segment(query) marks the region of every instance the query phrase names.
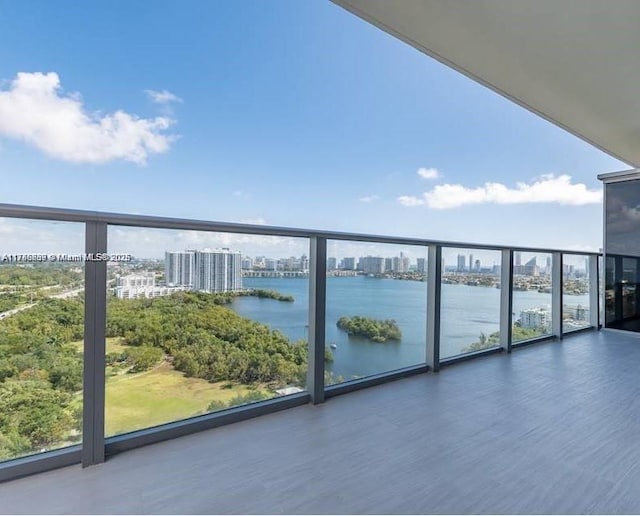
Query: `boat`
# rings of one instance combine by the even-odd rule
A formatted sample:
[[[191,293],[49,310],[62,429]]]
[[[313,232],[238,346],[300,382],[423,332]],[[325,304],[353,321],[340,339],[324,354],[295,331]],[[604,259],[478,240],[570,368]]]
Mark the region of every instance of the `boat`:
[[[338,346],[334,343],[331,343],[330,346],[331,349],[336,349],[337,347]]]

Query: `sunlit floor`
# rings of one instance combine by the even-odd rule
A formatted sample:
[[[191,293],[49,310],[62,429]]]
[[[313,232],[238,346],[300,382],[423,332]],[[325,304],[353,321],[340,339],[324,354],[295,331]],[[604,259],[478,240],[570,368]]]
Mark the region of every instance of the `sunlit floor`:
[[[0,511],[7,513],[490,513],[640,513],[640,338],[616,332],[592,331],[514,351],[512,355],[494,355],[448,367],[437,374],[426,374],[333,398],[323,405],[301,407],[117,455],[104,464],[83,470],[75,466],[0,484]]]

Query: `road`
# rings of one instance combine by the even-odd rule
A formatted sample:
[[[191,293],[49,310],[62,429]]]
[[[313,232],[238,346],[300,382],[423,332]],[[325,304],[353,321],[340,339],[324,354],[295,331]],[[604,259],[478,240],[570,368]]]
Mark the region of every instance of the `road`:
[[[9,310],[0,314],[0,320],[9,317],[27,309],[31,308],[37,304],[37,302],[33,302],[26,305]],[[76,296],[84,290],[84,288],[79,288],[77,289],[73,289],[49,296],[48,297],[50,298],[65,299]]]

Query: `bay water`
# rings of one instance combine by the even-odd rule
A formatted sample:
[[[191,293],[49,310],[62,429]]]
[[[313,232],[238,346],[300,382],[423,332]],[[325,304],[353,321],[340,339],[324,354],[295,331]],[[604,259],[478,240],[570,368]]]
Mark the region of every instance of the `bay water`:
[[[427,287],[426,282],[357,276],[355,277],[327,277],[326,342],[335,346],[331,351],[335,360],[326,364],[326,369],[335,375],[348,379],[380,373],[425,362]],[[467,347],[478,340],[481,332],[487,336],[499,330],[500,290],[496,288],[442,283],[441,331],[441,359],[465,353]],[[243,287],[273,290],[294,297],[294,303],[254,297],[239,297],[234,299],[230,307],[240,315],[267,325],[282,332],[291,340],[308,339],[308,278],[243,278]],[[379,319],[394,319],[403,333],[401,341],[372,342],[362,337],[350,336],[335,325],[340,317],[357,315]],[[518,318],[521,310],[551,305],[551,295],[534,291],[515,291],[513,298],[514,321]],[[564,304],[589,306],[589,295],[564,296]]]

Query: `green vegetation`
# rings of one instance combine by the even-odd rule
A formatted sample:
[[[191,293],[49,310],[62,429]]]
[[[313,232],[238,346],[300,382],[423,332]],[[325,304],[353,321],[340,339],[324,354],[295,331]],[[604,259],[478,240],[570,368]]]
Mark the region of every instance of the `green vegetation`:
[[[216,303],[216,296],[204,293],[180,292],[168,297],[152,299],[126,300],[112,299],[108,306],[107,337],[122,337],[128,346],[149,346],[158,348],[174,359],[173,364],[176,369],[183,372],[189,377],[201,378],[212,382],[231,381],[247,384],[260,383],[277,385],[302,382],[306,374],[307,347],[305,341],[291,342],[280,332],[271,330],[266,326],[243,318],[227,308]]]
[[[115,435],[207,413],[212,400],[218,401],[226,406],[235,397],[245,395],[251,391],[251,387],[223,382],[212,383],[196,378],[186,378],[184,374],[174,369],[167,361],[143,373],[131,374],[124,372],[110,376],[107,381],[106,390],[106,435]]]
[[[345,331],[350,335],[356,335],[365,337],[375,342],[385,342],[388,340],[401,340],[401,331],[394,320],[378,320],[366,317],[356,316],[350,318],[343,316],[338,321],[336,326]]]
[[[257,390],[252,390],[244,394],[239,394],[226,402],[219,400],[214,400],[208,405],[207,410],[210,412],[243,405],[260,401],[274,397],[270,393]]]
[[[58,264],[41,264],[37,267],[22,265],[0,264],[0,313],[8,311],[31,303],[40,301],[63,290],[82,286],[83,274],[80,269]]]
[[[0,264],[0,285],[21,286],[59,286],[80,285],[83,280],[83,273],[81,268],[60,264],[45,264],[40,264],[36,267],[29,265],[14,265]]]
[[[306,341],[290,342],[282,333],[243,318],[224,306],[220,295],[203,293],[181,292],[165,298],[130,300],[110,299],[108,305],[107,334],[107,376],[106,395],[107,433],[111,435],[201,414],[217,403],[229,407],[271,397],[274,389],[283,385],[304,385],[306,373],[307,350]],[[73,443],[79,439],[81,427],[83,306],[81,298],[69,299],[43,299],[31,308],[0,320],[0,460],[23,455],[45,448]],[[328,361],[333,358],[328,348],[325,353]]]
[[[294,297],[290,295],[285,295],[273,290],[261,289],[251,289],[242,295],[254,296],[259,298],[263,298],[286,302],[294,302]]]
[[[487,337],[484,333],[481,333],[478,340],[462,350],[464,353],[478,351],[498,346],[500,342],[500,332],[494,332]],[[512,327],[512,341],[514,342],[531,339],[540,336],[543,332],[540,330],[528,328],[523,328],[517,324]]]
[[[80,429],[79,406],[74,400],[82,386],[82,358],[76,347],[68,342],[82,338],[83,328],[82,302],[75,300],[47,299],[30,309],[0,321],[0,459],[21,455],[61,441],[75,442]]]

